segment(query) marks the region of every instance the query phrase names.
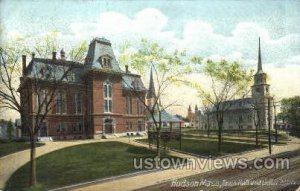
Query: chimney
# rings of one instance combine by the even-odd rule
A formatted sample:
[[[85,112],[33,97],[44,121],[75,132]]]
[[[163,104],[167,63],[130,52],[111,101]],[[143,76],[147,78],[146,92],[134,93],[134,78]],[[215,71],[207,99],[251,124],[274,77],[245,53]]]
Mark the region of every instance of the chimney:
[[[32,59],[36,58],[35,57],[35,53],[33,51],[32,53]]]
[[[60,51],[61,60],[65,60],[65,53],[63,49]]]
[[[26,70],[26,55],[22,55],[22,75],[25,76]]]
[[[56,60],[56,52],[52,52],[52,60]]]
[[[125,69],[126,73],[129,73],[128,66],[129,65],[125,65]]]

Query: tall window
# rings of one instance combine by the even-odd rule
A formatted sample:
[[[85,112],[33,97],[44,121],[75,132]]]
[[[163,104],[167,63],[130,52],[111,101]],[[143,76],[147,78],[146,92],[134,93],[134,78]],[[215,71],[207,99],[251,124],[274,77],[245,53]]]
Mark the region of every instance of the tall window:
[[[107,80],[104,84],[104,107],[105,105],[104,110],[106,112],[112,112],[112,84],[108,81]]]
[[[74,101],[73,105],[74,104],[73,106],[75,111],[75,113],[80,114],[82,113],[82,98],[81,93],[76,93],[74,97]]]
[[[132,114],[132,97],[130,96],[126,96],[126,110],[127,114]]]
[[[65,122],[62,122],[58,123],[57,133],[58,132],[63,132],[67,131],[67,126]]]
[[[47,90],[41,90],[37,95],[36,93],[37,97],[37,112],[43,113],[41,112],[46,112],[47,107],[46,107],[48,103],[48,94]]]
[[[142,102],[142,100],[141,102],[138,98],[137,100],[137,113],[138,115],[142,115],[143,114],[144,106]]]
[[[76,132],[82,132],[82,124],[80,122],[76,122],[78,123],[72,124],[73,128],[73,131]]]
[[[133,122],[131,121],[126,121],[126,126],[127,130],[132,130],[133,128]]]
[[[61,114],[66,113],[66,96],[65,92],[61,91],[59,91],[58,93],[57,91],[56,98],[56,112],[57,114]]]

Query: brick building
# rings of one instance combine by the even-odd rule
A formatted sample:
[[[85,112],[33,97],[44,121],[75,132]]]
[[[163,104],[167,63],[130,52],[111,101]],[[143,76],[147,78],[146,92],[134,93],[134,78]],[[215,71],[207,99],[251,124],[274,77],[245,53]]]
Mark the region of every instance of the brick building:
[[[112,135],[141,132],[145,131],[145,123],[144,106],[140,101],[139,97],[145,98],[146,90],[139,75],[133,74],[129,71],[127,65],[125,71],[121,69],[116,59],[111,46],[111,42],[103,38],[95,38],[90,43],[86,58],[84,63],[80,63],[66,60],[64,50],[60,52],[60,58],[57,58],[54,51],[52,59],[36,58],[33,55],[31,60],[27,66],[26,61],[26,57],[23,55],[23,73],[19,90],[21,94],[21,100],[26,110],[26,116],[30,119],[30,123],[34,126],[34,118],[37,114],[42,100],[53,91],[55,96],[49,106],[50,110],[43,123],[42,127],[37,134],[42,137],[51,137],[55,139],[68,139],[93,138]],[[61,79],[65,72],[63,71],[69,71],[67,77],[55,89],[55,93],[53,90],[53,79]],[[36,89],[37,80],[42,93],[28,93],[28,89]],[[24,128],[21,133],[25,136],[28,134]],[[28,101],[25,100],[29,97]]]

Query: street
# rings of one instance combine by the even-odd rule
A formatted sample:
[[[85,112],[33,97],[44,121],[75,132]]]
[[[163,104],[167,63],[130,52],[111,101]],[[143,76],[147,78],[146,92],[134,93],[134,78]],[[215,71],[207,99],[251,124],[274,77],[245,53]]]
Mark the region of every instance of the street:
[[[245,170],[237,169],[226,169],[218,170],[191,176],[181,179],[165,182],[157,185],[144,188],[139,190],[147,191],[162,190],[183,190],[188,191],[186,190],[219,191],[229,190],[232,191],[249,191],[247,190],[256,191],[292,191],[297,190],[300,184],[300,150],[296,150],[298,151],[283,153],[276,157],[289,158],[290,160],[290,169],[267,169],[265,168],[258,170],[253,169],[253,164],[250,164],[250,168]],[[195,182],[200,182],[200,184],[196,185]]]

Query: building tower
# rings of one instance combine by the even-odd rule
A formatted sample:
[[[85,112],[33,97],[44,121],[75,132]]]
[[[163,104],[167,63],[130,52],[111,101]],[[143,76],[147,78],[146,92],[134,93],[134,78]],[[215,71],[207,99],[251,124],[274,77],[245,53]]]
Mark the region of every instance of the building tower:
[[[193,119],[194,123],[194,127],[197,128],[199,127],[199,119],[200,115],[199,117],[199,112],[197,104],[195,106],[194,121]]]
[[[268,122],[268,109],[272,110],[272,107],[268,108],[268,99],[271,99],[270,94],[270,86],[267,82],[267,75],[264,71],[263,73],[262,65],[261,52],[260,39],[259,37],[258,57],[258,66],[256,74],[254,76],[254,85],[250,88],[252,88],[252,97],[255,105],[258,109],[259,121],[259,127],[262,128],[267,128]],[[272,120],[272,115],[271,118]]]
[[[155,87],[154,84],[153,79],[152,66],[151,68],[150,75],[149,86],[146,98],[147,103],[148,107],[153,107],[154,104],[156,99]]]
[[[191,107],[191,105],[189,105],[188,111],[187,118],[190,123],[192,123],[192,119],[193,115]]]

